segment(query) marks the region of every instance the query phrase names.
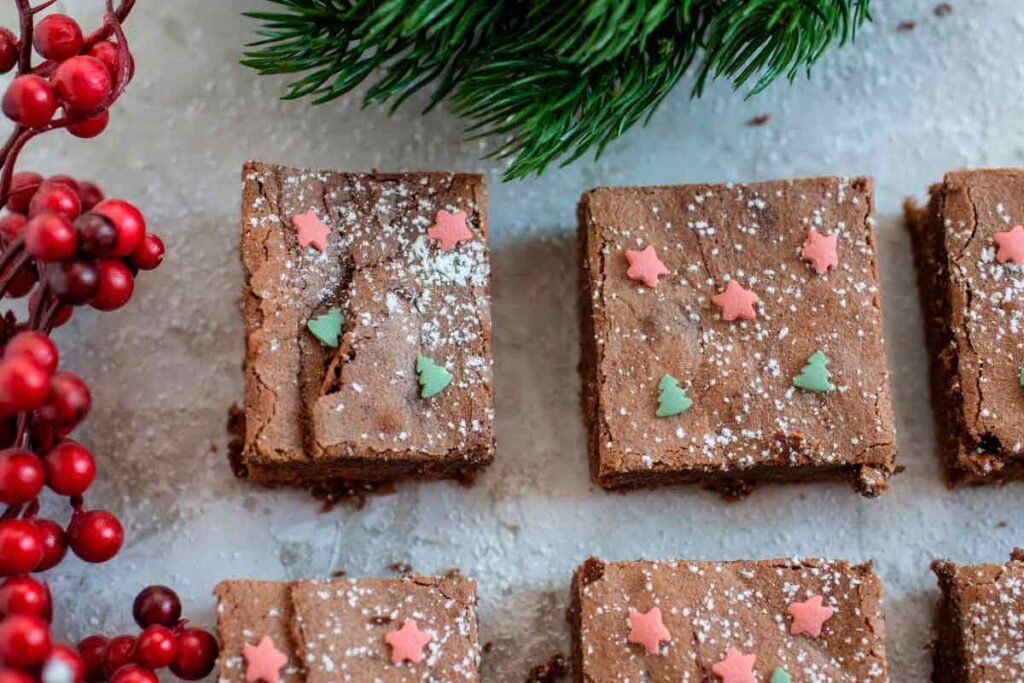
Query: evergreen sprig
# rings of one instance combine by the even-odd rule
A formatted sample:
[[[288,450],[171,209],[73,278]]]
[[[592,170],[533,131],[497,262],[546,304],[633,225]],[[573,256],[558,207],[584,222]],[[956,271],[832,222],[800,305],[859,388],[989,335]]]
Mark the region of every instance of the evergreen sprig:
[[[711,79],[729,79],[737,89],[752,81],[751,94],[759,93],[780,75],[792,79],[812,66],[832,44],[852,40],[858,27],[870,19],[869,0],[265,0],[278,6],[271,11],[246,13],[261,23],[242,63],[264,74],[301,74],[288,87],[286,100],[310,96],[316,104],[342,97],[376,72],[363,104],[389,104],[391,112],[416,91],[430,87],[429,109],[447,99],[466,121],[471,138],[497,137],[500,141],[488,156],[512,159],[504,177],[514,179],[541,172],[559,158],[564,166],[593,148],[598,156],[612,140],[638,122],[645,122],[693,64],[697,64],[692,96],[699,97]]]

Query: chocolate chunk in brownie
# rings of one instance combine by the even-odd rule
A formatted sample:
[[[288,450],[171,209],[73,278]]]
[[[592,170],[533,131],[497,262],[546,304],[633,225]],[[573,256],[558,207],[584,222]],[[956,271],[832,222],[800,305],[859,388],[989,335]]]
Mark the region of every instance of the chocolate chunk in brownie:
[[[418,680],[448,683],[479,681],[480,653],[477,630],[475,582],[453,572],[443,577],[410,577],[378,579],[341,579],[273,583],[241,580],[222,582],[215,591],[218,598],[218,628],[223,646],[220,664],[221,681],[244,681],[248,675],[279,665],[281,680],[320,683],[343,681],[385,683],[411,683]]]
[[[932,680],[936,683],[1008,683],[1024,680],[1024,551],[1016,549],[1007,564],[987,564],[960,566],[948,561],[936,561],[932,565],[942,593],[936,613],[937,641],[933,647],[934,663]]]
[[[583,194],[579,207],[581,270],[583,400],[593,480],[605,489],[696,482],[738,495],[760,480],[850,479],[861,492],[872,497],[886,490],[888,478],[897,471],[889,379],[884,348],[874,228],[871,179],[814,178],[749,184],[599,188]]]
[[[931,366],[931,394],[947,480],[951,486],[960,483],[977,484],[1024,478],[1024,420],[1019,419],[1024,409],[1024,344],[1020,343],[1024,319],[1024,208],[1024,169],[961,170],[946,174],[944,181],[931,187],[929,204],[922,208],[909,199],[904,207],[912,238]]]
[[[364,174],[306,170],[249,162],[243,169],[242,257],[245,279],[246,376],[245,441],[240,466],[248,478],[263,484],[321,485],[330,480],[377,482],[407,477],[464,477],[492,461],[494,445],[486,196],[483,176],[445,173]]]
[[[665,561],[606,562],[592,557],[576,570],[570,605],[575,679],[579,683],[606,683],[630,681],[697,681],[724,680],[857,682],[888,681],[881,582],[868,565],[851,566],[845,562],[814,559],[714,562]]]

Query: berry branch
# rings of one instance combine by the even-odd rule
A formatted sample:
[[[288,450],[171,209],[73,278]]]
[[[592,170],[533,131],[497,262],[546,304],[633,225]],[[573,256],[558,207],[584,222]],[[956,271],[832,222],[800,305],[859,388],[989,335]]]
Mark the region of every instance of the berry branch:
[[[172,590],[162,586],[149,586],[136,598],[133,613],[142,633],[114,637],[90,636],[74,647],[54,642],[50,629],[54,604],[47,583],[29,575],[59,566],[69,550],[87,563],[103,563],[113,558],[123,546],[124,528],[111,511],[87,508],[84,497],[97,475],[93,453],[68,437],[90,410],[92,397],[80,376],[59,367],[59,351],[48,334],[71,318],[74,308],[87,305],[99,311],[113,311],[130,301],[138,273],[160,266],[165,247],[157,235],[147,232],[143,213],[124,199],[106,199],[97,185],[62,175],[45,176],[16,168],[23,149],[40,135],[62,129],[79,138],[93,138],[107,129],[110,111],[134,76],[134,62],[122,25],[134,6],[134,0],[107,1],[102,25],[86,36],[74,18],[53,12],[35,21],[54,1],[14,0],[19,15],[20,35],[0,27],[0,73],[16,72],[0,99],[0,110],[15,126],[0,151],[0,283],[0,299],[29,298],[24,320],[10,309],[0,315],[0,501],[0,616],[0,683],[81,683],[88,681],[123,683],[159,683],[155,671],[166,667],[185,680],[197,680],[211,672],[219,649],[213,636],[181,619],[181,603]],[[70,513],[67,525],[38,517],[44,487],[69,501]]]

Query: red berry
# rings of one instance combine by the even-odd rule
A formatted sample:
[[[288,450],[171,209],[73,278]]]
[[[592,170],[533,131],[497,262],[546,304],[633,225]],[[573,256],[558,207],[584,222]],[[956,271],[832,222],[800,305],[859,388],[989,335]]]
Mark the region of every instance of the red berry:
[[[44,682],[58,681],[62,683],[81,683],[85,680],[86,666],[84,659],[76,649],[66,644],[59,644],[54,646],[50,655],[43,666],[41,678]]]
[[[38,53],[45,58],[57,61],[62,61],[79,53],[83,46],[84,40],[81,28],[73,18],[63,14],[52,14],[45,17],[36,25],[33,38],[33,45]]]
[[[41,421],[63,427],[69,427],[78,424],[88,413],[91,406],[91,395],[87,386],[82,379],[73,373],[66,371],[59,371],[53,374],[50,383],[50,394],[46,402],[38,411],[37,415]]]
[[[39,617],[27,615],[12,615],[0,622],[0,662],[19,669],[32,669],[42,664],[51,651],[51,643],[48,625]]]
[[[88,510],[74,515],[67,531],[68,543],[74,553],[86,562],[101,563],[110,560],[119,552],[124,538],[123,527],[114,515],[104,510]]]
[[[154,625],[146,628],[138,637],[136,652],[136,659],[139,664],[150,669],[159,669],[170,665],[176,658],[178,647],[177,638],[169,628],[159,625]]]
[[[115,42],[109,41],[100,41],[91,46],[87,52],[88,55],[97,59],[104,64],[112,78],[116,77],[118,56],[118,48]]]
[[[209,633],[201,629],[187,628],[178,635],[178,654],[174,662],[170,667],[172,672],[180,678],[187,680],[198,680],[204,678],[212,671],[219,653],[219,646],[215,638]]]
[[[89,305],[98,310],[105,311],[115,310],[123,306],[129,301],[134,289],[134,279],[130,270],[122,261],[115,259],[103,259],[97,263],[99,278],[99,287],[95,296],[91,301]]]
[[[30,675],[17,669],[2,668],[0,671],[0,683],[37,683],[37,681]]]
[[[28,214],[30,202],[35,193],[44,180],[40,174],[32,172],[18,172],[13,174],[10,186],[9,195],[6,207],[11,211],[23,214]]]
[[[156,235],[148,232],[140,245],[131,256],[132,263],[140,270],[152,270],[158,267],[162,262],[165,252],[165,248],[161,239]]]
[[[44,461],[47,485],[56,493],[67,496],[80,496],[87,490],[94,480],[96,469],[94,458],[88,450],[74,441],[67,440],[61,442],[45,456]]]
[[[85,680],[91,683],[98,683],[105,680],[105,668],[106,654],[108,647],[108,641],[105,637],[98,635],[92,635],[79,642],[76,647],[83,660],[85,667]]]
[[[7,117],[19,124],[31,128],[39,127],[51,121],[57,108],[57,95],[52,85],[40,76],[30,74],[16,77],[8,86],[0,103],[0,108]]]
[[[128,635],[120,635],[115,637],[108,642],[104,656],[104,669],[105,675],[109,677],[113,672],[130,663],[134,660],[136,645],[136,638]]]
[[[125,200],[117,199],[107,199],[95,206],[93,210],[106,216],[113,222],[118,232],[118,243],[112,255],[122,257],[132,254],[143,240],[145,233],[145,223],[143,215],[135,206]]]
[[[77,249],[77,232],[68,219],[56,214],[45,213],[36,216],[29,221],[25,231],[25,244],[28,251],[36,258],[43,261],[54,262],[66,261],[74,255]]]
[[[59,95],[70,109],[80,111],[87,111],[97,108],[105,102],[112,92],[112,83],[111,76],[105,65],[97,58],[80,55],[69,58],[58,67],[54,75],[54,82]]]
[[[91,211],[94,207],[104,199],[102,191],[97,185],[88,181],[81,181],[79,184],[79,191],[83,212]]]
[[[56,174],[46,178],[44,182],[47,184],[59,184],[67,187],[78,193],[80,192],[80,184],[76,179],[68,175],[62,174]]]
[[[9,519],[0,521],[0,575],[7,576],[31,573],[36,568],[43,556],[43,550],[39,532],[35,525],[25,520]],[[0,661],[4,661],[1,656]]]
[[[102,133],[106,128],[109,122],[109,110],[103,110],[97,114],[69,124],[67,127],[68,132],[77,137],[84,139],[88,139],[96,137]]]
[[[30,264],[26,264],[19,269],[14,275],[4,294],[12,298],[19,298],[24,296],[32,290],[36,282],[37,274],[36,268]],[[4,277],[9,273],[9,269],[4,269]]]
[[[159,679],[154,672],[150,670],[135,664],[128,664],[116,670],[110,679],[110,683],[159,683]]]
[[[33,453],[18,449],[9,449],[0,452],[0,502],[9,505],[23,504],[36,498],[40,493],[44,480],[44,471],[38,457]]]
[[[6,28],[0,28],[0,73],[7,73],[13,69],[18,63],[20,47],[20,42],[13,32]]]
[[[176,625],[181,617],[182,609],[180,600],[175,592],[171,588],[160,585],[151,585],[142,590],[136,597],[133,603],[133,616],[137,624],[142,628],[158,625],[169,627]]]
[[[107,256],[115,248],[118,238],[118,233],[111,220],[99,213],[92,212],[83,214],[75,221],[74,226],[78,232],[79,251],[84,258],[91,259],[97,259]]]
[[[50,591],[46,584],[26,576],[8,577],[0,586],[0,616],[4,617],[19,614],[35,616],[49,622],[52,615],[52,603]]]
[[[3,359],[0,363],[0,414],[12,415],[33,410],[43,405],[48,399],[51,376],[47,371],[37,365],[30,359],[24,356]]]
[[[59,361],[59,356],[57,348],[53,341],[47,335],[37,331],[26,331],[17,334],[10,340],[4,350],[4,358],[10,358],[23,356],[32,360],[35,364],[49,373],[56,371]]]
[[[61,304],[53,318],[53,328],[59,328],[68,322],[72,316],[73,312],[73,307],[66,304]]]
[[[39,533],[43,550],[43,557],[35,569],[34,572],[44,572],[58,565],[66,555],[67,547],[64,530],[56,521],[45,519],[38,519],[34,522]]]
[[[44,182],[33,197],[29,207],[29,216],[32,217],[47,213],[57,214],[73,221],[81,212],[81,201],[78,195],[77,191],[62,183],[56,183]]]
[[[50,264],[46,271],[49,284],[54,293],[62,302],[73,305],[81,305],[89,302],[95,295],[99,287],[99,277],[98,270],[93,264],[81,261],[74,261],[62,263]]]
[[[25,215],[16,213],[10,213],[0,217],[0,232],[8,241],[12,241],[18,237],[26,226],[28,218]]]

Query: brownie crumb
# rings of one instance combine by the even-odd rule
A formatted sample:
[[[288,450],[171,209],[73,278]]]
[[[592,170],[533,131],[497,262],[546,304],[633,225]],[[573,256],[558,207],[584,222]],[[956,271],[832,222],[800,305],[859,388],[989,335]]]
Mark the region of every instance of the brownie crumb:
[[[404,562],[394,562],[388,565],[388,569],[393,572],[403,575],[411,575],[413,572],[413,568],[411,564]]]
[[[897,31],[903,33],[912,31],[916,26],[916,22],[911,20],[905,20],[900,22],[897,26]]]
[[[316,484],[310,487],[310,492],[314,497],[322,502],[321,513],[329,513],[338,505],[355,510],[364,510],[370,495],[392,495],[396,490],[394,482],[356,482],[345,480],[334,480]]]
[[[564,657],[559,653],[553,655],[544,663],[536,666],[531,669],[526,679],[526,683],[553,683],[566,677],[568,673],[568,668]]]
[[[768,113],[764,113],[753,117],[749,119],[746,123],[747,126],[754,127],[760,127],[768,123],[771,119],[772,115]]]
[[[934,8],[933,13],[938,17],[943,18],[951,15],[953,11],[953,7],[951,3],[947,2],[940,3]]]

